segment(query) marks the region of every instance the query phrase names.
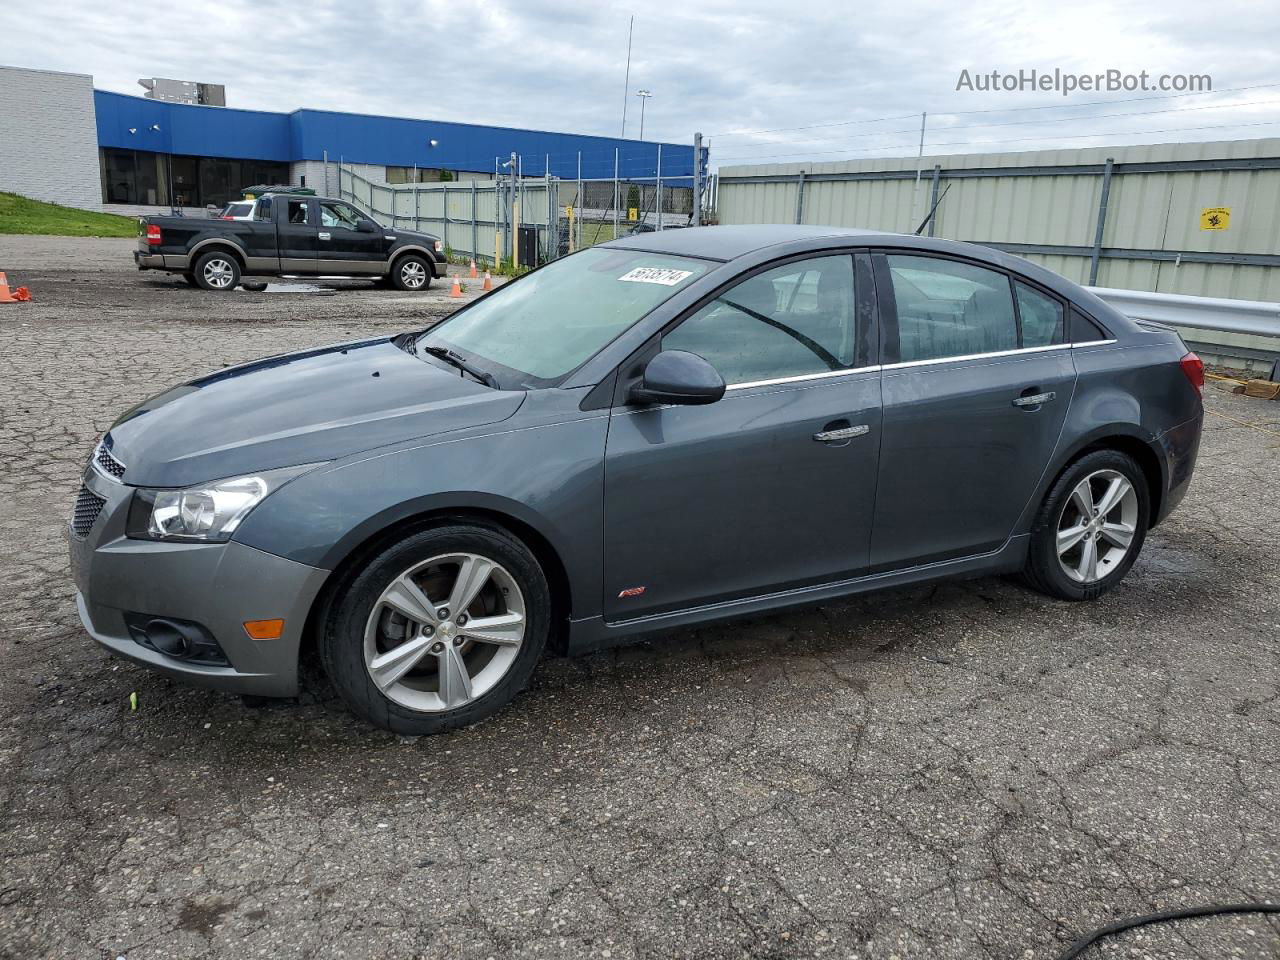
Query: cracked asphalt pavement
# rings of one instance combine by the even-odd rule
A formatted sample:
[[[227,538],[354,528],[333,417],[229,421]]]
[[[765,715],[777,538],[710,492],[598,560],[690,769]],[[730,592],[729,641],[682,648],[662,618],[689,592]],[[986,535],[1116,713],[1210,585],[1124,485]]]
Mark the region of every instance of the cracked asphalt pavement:
[[[686,631],[589,659],[544,661],[530,690],[490,722],[448,736],[408,740],[370,729],[349,716],[315,670],[301,699],[253,709],[233,697],[184,686],[104,654],[79,627],[62,531],[92,443],[121,410],[179,380],[256,356],[425,324],[451,308],[443,290],[417,298],[350,284],[331,294],[210,294],[131,269],[128,241],[0,237],[0,268],[33,291],[34,302],[0,307],[0,957],[20,958],[663,957],[1054,958],[1080,933],[1124,916],[1201,903],[1277,899],[1280,886],[1280,404],[1234,396],[1211,384],[1201,460],[1188,498],[1153,535],[1125,584],[1095,604],[1057,603],[1004,579],[980,579],[857,599],[796,613]],[[1089,958],[1280,958],[1280,918],[1251,915],[1145,928],[1105,942]]]

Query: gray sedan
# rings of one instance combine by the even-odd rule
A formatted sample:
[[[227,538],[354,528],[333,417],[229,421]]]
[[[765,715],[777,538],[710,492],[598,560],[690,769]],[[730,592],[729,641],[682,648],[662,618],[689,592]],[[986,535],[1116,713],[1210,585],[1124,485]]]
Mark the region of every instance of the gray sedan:
[[[1032,587],[1061,600],[1092,600],[1123,580],[1150,529],[1175,508],[1189,485],[1201,432],[1203,367],[1173,331],[1127,319],[1075,284],[1021,259],[969,244],[833,228],[765,226],[684,229],[629,237],[560,259],[477,300],[429,330],[268,358],[174,387],[122,415],[91,454],[69,528],[72,562],[85,629],[113,653],[195,683],[250,695],[295,695],[299,657],[314,646],[337,690],[359,716],[401,734],[433,733],[473,723],[501,708],[526,684],[545,650],[574,654],[687,625],[823,602],[844,595],[950,577],[1019,573]]]

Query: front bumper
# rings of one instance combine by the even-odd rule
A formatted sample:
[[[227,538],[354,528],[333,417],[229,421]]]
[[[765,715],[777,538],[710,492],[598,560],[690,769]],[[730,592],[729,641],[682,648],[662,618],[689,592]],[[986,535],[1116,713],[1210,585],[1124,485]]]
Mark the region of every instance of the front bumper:
[[[154,269],[176,271],[189,269],[189,257],[185,255],[178,256],[147,252],[140,249],[134,249],[133,254],[136,266],[140,270]]]
[[[298,563],[234,542],[219,544],[168,543],[127,539],[125,524],[132,488],[102,476],[91,466],[81,482],[106,503],[83,539],[67,528],[80,617],[89,634],[112,653],[192,683],[236,693],[289,697],[297,693],[297,660],[307,616],[328,572]],[[177,618],[201,624],[218,642],[231,665],[217,666],[193,663],[170,657],[135,641],[126,626],[125,613]],[[244,621],[284,618],[283,636],[275,640],[254,640],[243,630]]]

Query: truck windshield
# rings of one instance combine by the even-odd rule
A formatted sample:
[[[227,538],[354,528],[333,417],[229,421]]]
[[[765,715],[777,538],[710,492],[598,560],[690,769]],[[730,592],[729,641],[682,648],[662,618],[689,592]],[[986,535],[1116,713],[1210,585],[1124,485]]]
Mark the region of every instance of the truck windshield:
[[[532,388],[549,386],[566,376],[658,305],[707,272],[713,265],[703,260],[629,250],[598,248],[567,256],[505,286],[442,322],[419,338],[418,346],[443,346],[492,373],[507,387]]]

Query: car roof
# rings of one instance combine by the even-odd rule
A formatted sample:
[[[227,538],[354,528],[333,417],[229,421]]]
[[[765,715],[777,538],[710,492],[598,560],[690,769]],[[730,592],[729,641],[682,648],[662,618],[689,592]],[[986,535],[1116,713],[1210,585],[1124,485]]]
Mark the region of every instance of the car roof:
[[[811,240],[885,237],[885,233],[863,229],[826,226],[807,226],[776,224],[736,225],[674,229],[650,232],[609,241],[601,246],[628,248],[724,261],[729,261],[764,248],[796,241]]]

